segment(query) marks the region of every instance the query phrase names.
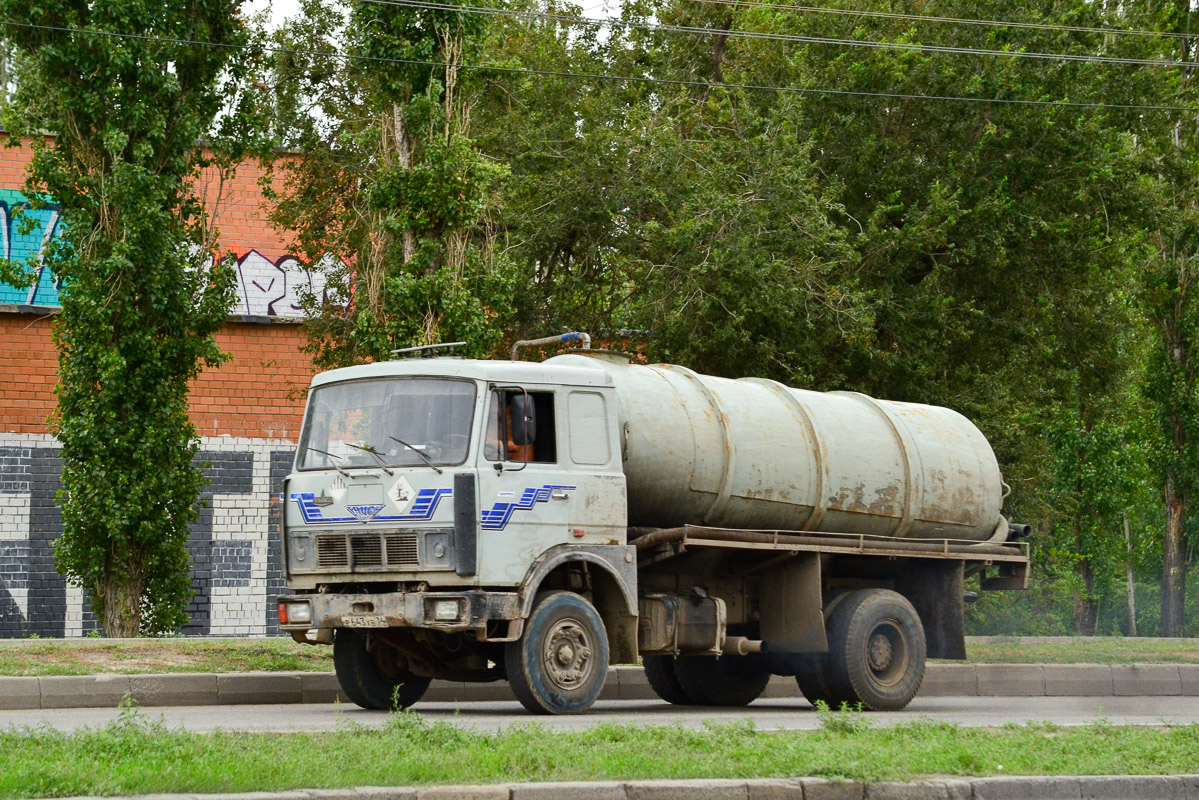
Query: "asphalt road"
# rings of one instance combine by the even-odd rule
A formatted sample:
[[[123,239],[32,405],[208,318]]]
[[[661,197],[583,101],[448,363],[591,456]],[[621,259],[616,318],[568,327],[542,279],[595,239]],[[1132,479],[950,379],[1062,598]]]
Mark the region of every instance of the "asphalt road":
[[[1062,725],[1083,725],[1101,718],[1113,724],[1153,725],[1199,723],[1199,697],[937,697],[917,698],[904,712],[868,714],[875,725],[888,725],[924,717],[969,726],[996,726],[1011,722],[1048,721]],[[515,702],[486,702],[460,706],[447,703],[419,704],[412,709],[430,720],[444,720],[467,729],[496,730],[533,721],[552,730],[573,730],[608,722],[671,725],[699,728],[709,723],[724,723],[752,719],[759,729],[813,729],[819,725],[816,713],[803,699],[762,699],[743,709],[677,707],[658,701],[601,701],[585,716],[533,717]],[[388,717],[384,712],[369,712],[347,704],[267,705],[164,707],[145,708],[140,712],[149,719],[162,719],[168,727],[202,731],[218,729],[245,731],[330,731],[350,723],[371,726],[383,725]],[[104,725],[116,717],[116,709],[65,709],[0,712],[0,727],[48,726],[63,731]]]

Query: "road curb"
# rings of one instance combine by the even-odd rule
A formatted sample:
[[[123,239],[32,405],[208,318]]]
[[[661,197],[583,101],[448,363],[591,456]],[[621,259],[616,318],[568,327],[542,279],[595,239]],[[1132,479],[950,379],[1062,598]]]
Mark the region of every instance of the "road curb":
[[[128,693],[142,706],[177,706],[349,702],[341,694],[333,673],[295,672],[215,673],[30,677],[0,677],[0,711],[63,708],[112,708]],[[1199,664],[1068,665],[929,664],[919,696],[1199,696]],[[515,700],[506,682],[480,684],[434,681],[424,698],[424,702],[463,703]],[[610,668],[602,700],[635,700],[656,699],[639,667],[623,666]],[[769,698],[799,697],[792,678],[775,676],[763,696]]]
[[[207,794],[145,795],[136,800],[326,800],[550,800],[557,797],[572,800],[1060,800],[1199,800],[1199,775],[1171,775],[1163,776],[1010,776],[986,778],[939,779],[915,783],[838,781],[817,778],[530,783],[488,785],[411,787],[372,787],[274,792]]]

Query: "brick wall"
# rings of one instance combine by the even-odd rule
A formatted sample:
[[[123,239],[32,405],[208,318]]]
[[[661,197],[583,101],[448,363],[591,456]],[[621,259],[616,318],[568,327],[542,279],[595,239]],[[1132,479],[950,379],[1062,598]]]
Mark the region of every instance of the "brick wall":
[[[221,347],[233,357],[219,368],[206,370],[192,383],[191,416],[201,437],[200,462],[211,482],[203,494],[207,502],[189,537],[194,594],[183,633],[225,635],[278,633],[273,597],[283,588],[278,527],[280,482],[289,469],[302,415],[304,390],[315,370],[299,348],[303,339],[297,320],[296,284],[312,285],[313,279],[287,251],[287,237],[267,226],[258,181],[263,171],[254,163],[241,164],[234,179],[224,181],[210,169],[197,182],[222,234],[221,246],[238,254],[241,283],[238,313],[216,336]],[[58,291],[47,273],[31,295],[0,285],[0,638],[28,636],[81,636],[97,628],[81,588],[69,586],[54,568],[53,542],[61,532],[61,519],[55,500],[61,469],[58,443],[48,432],[47,420],[54,410],[57,355],[50,338]],[[14,257],[36,257],[51,216],[33,235],[22,236],[11,220],[11,209],[20,203],[28,149],[0,149],[0,233]]]

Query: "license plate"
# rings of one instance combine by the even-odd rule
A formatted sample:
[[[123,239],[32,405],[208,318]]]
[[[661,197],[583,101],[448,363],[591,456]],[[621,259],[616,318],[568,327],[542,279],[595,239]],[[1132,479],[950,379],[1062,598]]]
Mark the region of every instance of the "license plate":
[[[354,616],[346,616],[342,617],[342,625],[348,628],[381,628],[388,627],[388,623],[385,617],[381,615],[358,615]]]

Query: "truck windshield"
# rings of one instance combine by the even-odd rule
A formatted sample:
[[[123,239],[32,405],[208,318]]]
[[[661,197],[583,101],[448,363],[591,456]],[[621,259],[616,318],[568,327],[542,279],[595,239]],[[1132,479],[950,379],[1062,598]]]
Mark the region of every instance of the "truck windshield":
[[[313,391],[300,442],[298,468],[304,470],[387,466],[392,467],[462,464],[467,456],[476,395],[474,382],[451,379],[421,378],[389,378],[364,380],[327,385]]]

